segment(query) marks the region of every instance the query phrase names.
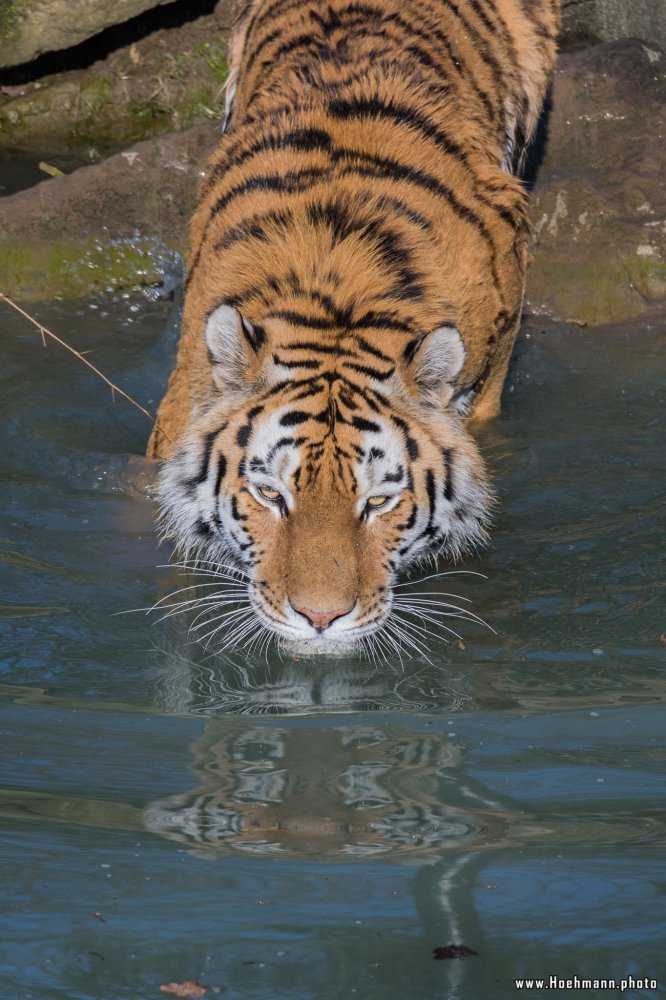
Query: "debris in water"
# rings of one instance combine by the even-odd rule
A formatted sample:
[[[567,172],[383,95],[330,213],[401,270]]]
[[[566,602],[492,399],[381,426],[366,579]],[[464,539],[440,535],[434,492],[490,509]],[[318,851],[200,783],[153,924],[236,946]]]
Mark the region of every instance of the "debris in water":
[[[462,944],[451,944],[443,947],[437,947],[433,949],[433,957],[435,960],[454,959],[477,955],[479,953]]]
[[[64,172],[57,167],[44,161],[40,161],[38,165],[39,169],[50,176],[55,177],[60,177],[65,176]]]
[[[159,987],[161,991],[178,997],[193,998],[202,998],[208,991],[209,987],[192,980],[187,980],[180,983],[173,982]]]

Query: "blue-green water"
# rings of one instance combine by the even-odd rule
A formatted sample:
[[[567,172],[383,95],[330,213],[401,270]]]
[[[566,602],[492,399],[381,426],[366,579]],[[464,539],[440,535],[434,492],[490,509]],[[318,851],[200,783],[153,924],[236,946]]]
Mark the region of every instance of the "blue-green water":
[[[188,640],[186,622],[116,612],[148,606],[184,581],[165,568],[170,549],[157,543],[148,491],[154,469],[141,458],[149,423],[56,346],[44,350],[36,333],[3,305],[0,417],[2,423],[0,761],[1,868],[0,998],[125,1000],[159,998],[161,984],[195,978],[227,1000],[449,1000],[574,995],[566,987],[515,989],[515,978],[658,979],[659,988],[626,989],[623,996],[657,997],[666,985],[666,795],[664,723],[666,652],[664,457],[666,324],[655,321],[624,330],[586,331],[527,323],[510,377],[503,415],[481,435],[501,500],[490,549],[463,564],[488,578],[463,576],[425,583],[423,589],[456,590],[497,632],[464,625],[464,647],[435,640],[429,664],[404,655],[404,664],[341,660],[219,659]],[[171,362],[177,322],[169,302],[111,298],[34,309],[38,316],[144,403],[155,407]],[[432,948],[463,943],[478,955],[434,962]],[[582,995],[611,997],[620,991],[597,989]]]

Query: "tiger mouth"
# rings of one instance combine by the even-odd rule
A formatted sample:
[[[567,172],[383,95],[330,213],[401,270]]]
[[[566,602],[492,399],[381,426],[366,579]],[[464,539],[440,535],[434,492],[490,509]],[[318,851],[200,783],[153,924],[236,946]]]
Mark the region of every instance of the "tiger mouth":
[[[257,595],[251,587],[249,592],[250,602],[258,622],[271,632],[281,648],[295,653],[315,656],[325,652],[340,655],[358,649],[363,639],[373,634],[379,630],[388,616],[389,608],[385,614],[376,616],[372,621],[359,621],[353,608],[349,616],[350,621],[341,627],[335,621],[330,628],[320,631],[295,618],[278,616],[276,609],[265,607],[263,601],[257,599]]]

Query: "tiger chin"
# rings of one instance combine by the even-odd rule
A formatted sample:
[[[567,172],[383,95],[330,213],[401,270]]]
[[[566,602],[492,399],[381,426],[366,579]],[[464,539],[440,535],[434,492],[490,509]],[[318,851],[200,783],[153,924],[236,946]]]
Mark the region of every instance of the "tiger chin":
[[[426,555],[454,557],[485,540],[493,494],[470,427],[496,414],[522,307],[527,257],[525,192],[514,174],[538,119],[553,63],[559,16],[556,0],[460,0],[450,5],[424,1],[407,9],[401,0],[301,1],[247,0],[238,5],[231,42],[226,125],[202,184],[191,227],[183,323],[177,363],[147,453],[164,461],[158,493],[164,530],[186,557],[222,577],[242,579],[257,627],[293,648],[309,652],[340,651],[390,633],[396,575]],[[253,634],[247,622],[231,635]]]

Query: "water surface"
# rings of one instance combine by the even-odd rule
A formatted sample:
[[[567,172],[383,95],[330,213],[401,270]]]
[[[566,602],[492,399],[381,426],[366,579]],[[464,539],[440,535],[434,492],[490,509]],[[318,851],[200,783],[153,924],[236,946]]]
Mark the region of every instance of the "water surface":
[[[149,423],[56,346],[45,348],[25,322],[2,306],[0,579],[0,700],[3,895],[0,976],[7,998],[119,1000],[160,997],[160,984],[196,978],[230,1000],[288,997],[297,1000],[415,1000],[537,997],[541,990],[514,990],[521,977],[657,978],[663,991],[666,914],[664,731],[664,478],[666,326],[655,321],[632,329],[591,331],[526,323],[510,377],[503,415],[480,437],[500,498],[491,547],[458,567],[484,574],[415,583],[413,590],[456,591],[496,632],[458,622],[464,642],[433,637],[429,663],[405,650],[401,662],[294,658],[218,656],[188,640],[186,623],[123,610],[148,607],[183,580],[164,567],[170,551],[155,538],[149,489],[154,471],[141,455]],[[172,361],[178,318],[170,302],[112,297],[35,309],[36,314],[146,405],[155,408]],[[464,960],[432,961],[432,948],[461,943],[479,953]],[[623,995],[657,997],[650,986]],[[556,986],[547,996],[572,995]]]

